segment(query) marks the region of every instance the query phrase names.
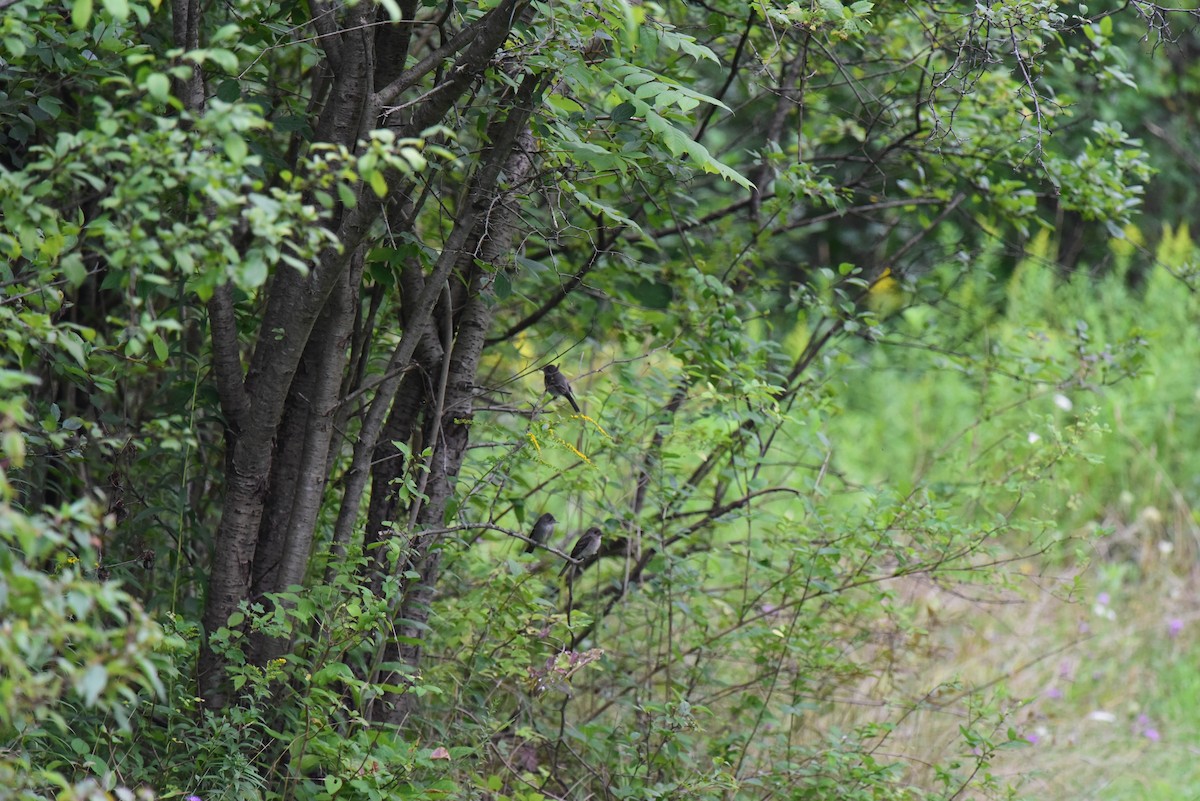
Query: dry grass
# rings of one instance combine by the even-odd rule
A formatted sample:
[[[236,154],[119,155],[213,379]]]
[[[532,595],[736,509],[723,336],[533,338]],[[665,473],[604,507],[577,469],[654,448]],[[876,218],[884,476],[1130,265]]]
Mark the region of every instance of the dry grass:
[[[927,697],[926,704],[905,717],[885,748],[911,762],[916,783],[931,787],[931,777],[921,775],[923,764],[949,758],[948,745],[960,741],[957,728],[971,719],[965,694],[945,687],[979,688],[982,695],[1009,712],[1008,722],[1028,745],[998,751],[991,770],[1029,799],[1120,801],[1200,798],[1200,596],[1200,571],[1195,567],[1192,526],[1185,524],[1183,534],[1173,540],[1161,526],[1128,526],[1101,542],[1095,562],[1080,575],[1024,575],[1025,597],[958,593],[914,581],[902,594],[917,608],[928,637],[912,641],[900,685],[911,699]]]

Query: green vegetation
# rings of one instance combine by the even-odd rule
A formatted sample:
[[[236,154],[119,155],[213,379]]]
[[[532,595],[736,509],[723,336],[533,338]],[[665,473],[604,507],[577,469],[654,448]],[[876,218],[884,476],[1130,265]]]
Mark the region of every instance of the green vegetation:
[[[1196,255],[1184,212],[1195,199],[1194,131],[1178,108],[1194,103],[1193,12],[1145,4],[1066,7],[1040,0],[953,5],[839,3],[436,2],[0,0],[0,798],[397,799],[750,799],[1169,798],[1193,784],[1195,630],[1196,469],[1187,444],[1198,430]],[[551,363],[570,380],[579,410],[542,382]],[[546,542],[528,542],[532,523],[548,511],[559,523]],[[595,526],[598,548],[575,546]]]
[[[921,687],[936,679],[1002,687],[1015,706],[1013,725],[1030,746],[996,760],[997,773],[1018,784],[1024,797],[1131,799],[1172,797],[1196,780],[1191,749],[1198,729],[1186,713],[1196,683],[1185,675],[1196,656],[1194,594],[1197,522],[1190,504],[1195,468],[1185,443],[1197,402],[1193,344],[1177,334],[1198,311],[1194,294],[1179,291],[1178,270],[1195,255],[1185,229],[1166,233],[1151,270],[1135,283],[1129,279],[1127,243],[1113,243],[1117,266],[1111,274],[1063,279],[1036,244],[1000,286],[962,285],[946,297],[954,308],[971,311],[969,300],[992,290],[1003,301],[997,314],[953,355],[913,347],[914,326],[926,326],[928,315],[915,307],[859,365],[845,390],[854,407],[833,420],[831,440],[844,443],[841,460],[854,480],[872,485],[933,488],[982,522],[995,513],[977,488],[1015,475],[1022,494],[1009,531],[1026,530],[1061,544],[1036,558],[998,566],[1007,583],[1002,591],[962,594],[922,582],[906,592],[927,635],[915,671]],[[911,730],[925,749],[944,742],[955,723],[922,721]],[[1019,370],[1000,372],[984,370],[988,354],[1006,353]]]

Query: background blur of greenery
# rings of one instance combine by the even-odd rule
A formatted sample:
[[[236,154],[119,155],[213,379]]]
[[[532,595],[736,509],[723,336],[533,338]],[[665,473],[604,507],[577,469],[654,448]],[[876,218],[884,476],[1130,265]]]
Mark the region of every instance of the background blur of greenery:
[[[540,5],[457,111],[455,131],[321,149],[306,111],[324,53],[306,37],[313,5],[246,2],[211,11],[203,54],[182,62],[158,5],[74,2],[69,13],[41,2],[4,10],[3,132],[0,411],[0,797],[331,798],[1168,799],[1198,784],[1197,589],[1200,397],[1196,248],[1187,229],[1197,190],[1195,17],[1150,5],[1073,7],[1017,1],[937,13],[870,3],[758,4],[748,20],[739,4],[595,4],[579,15]],[[414,557],[438,443],[397,439],[407,469],[382,485],[399,499],[375,548],[356,504],[357,537],[335,548],[335,521],[365,406],[340,420],[303,580],[243,601],[208,633],[203,622],[229,481],[230,421],[209,342],[224,288],[242,361],[277,334],[260,328],[277,278],[325,263],[327,240],[350,213],[414,185],[440,200],[403,230],[369,225],[360,310],[379,349],[347,375],[342,406],[377,389],[407,310],[392,294],[407,264],[431,272],[517,79],[543,71],[559,79],[532,123],[549,176],[522,197],[518,262],[468,265],[495,315],[473,379],[493,393],[468,423],[470,442],[444,512],[435,569]],[[545,509],[559,517],[556,549],[594,523],[620,544],[565,592],[554,553],[523,554],[519,534]],[[559,353],[588,417],[572,417],[555,401],[531,414],[542,385],[529,369]],[[596,247],[597,271],[538,327],[519,326]],[[919,137],[889,139],[933,75],[954,89],[920,100],[938,122]],[[795,139],[758,139],[779,98],[797,101]],[[944,15],[969,27],[959,52],[924,47]],[[426,619],[408,620],[396,609],[423,582],[437,589]],[[206,647],[222,665],[221,704],[196,683]],[[441,23],[474,24],[497,4],[449,4]],[[216,99],[185,103],[190,67],[202,63]],[[756,80],[775,71],[797,80],[805,103]],[[775,188],[746,215],[743,175]],[[753,77],[724,83],[744,65],[741,42],[759,50]],[[662,40],[635,33],[634,14],[662,22]],[[413,704],[399,721],[379,711],[395,696]],[[646,81],[613,90],[613,74]]]
[[[910,589],[932,641],[921,669],[982,684],[1002,680],[1009,694],[1025,703],[1015,720],[1029,746],[999,762],[1006,777],[1021,777],[1030,798],[1170,798],[1199,780],[1191,753],[1200,731],[1186,711],[1195,701],[1196,682],[1185,675],[1197,654],[1196,561],[1200,530],[1193,508],[1198,476],[1188,447],[1200,401],[1193,342],[1182,336],[1199,312],[1196,295],[1180,290],[1178,275],[1196,256],[1186,226],[1163,229],[1154,267],[1134,282],[1127,270],[1135,247],[1121,241],[1112,243],[1112,273],[1062,278],[1046,258],[1046,240],[1035,241],[1007,281],[959,288],[964,299],[990,292],[1004,299],[970,359],[934,354],[908,346],[930,318],[911,308],[888,340],[905,347],[875,349],[846,384],[847,410],[831,422],[847,471],[862,481],[937,488],[977,515],[983,510],[976,493],[957,491],[977,484],[981,475],[1009,475],[1017,455],[1070,439],[1078,458],[1038,467],[1036,481],[1025,485],[1016,519],[1061,543],[1036,559],[1002,567],[1021,591],[989,597],[953,597],[928,586]],[[1105,378],[1106,344],[1126,342],[1138,372],[1130,379]],[[1015,375],[1001,377],[981,369],[989,353],[1017,355]],[[1074,376],[1066,383],[1031,384],[1029,378],[1049,370]],[[853,446],[853,432],[870,432],[860,441],[887,443],[883,448]],[[936,725],[916,726],[918,736],[946,736]],[[1082,420],[1089,424],[1075,435],[1065,433]]]

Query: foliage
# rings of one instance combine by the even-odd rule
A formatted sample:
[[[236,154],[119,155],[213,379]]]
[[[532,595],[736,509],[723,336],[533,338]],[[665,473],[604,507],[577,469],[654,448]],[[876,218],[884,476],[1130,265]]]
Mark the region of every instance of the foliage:
[[[1175,280],[1193,278],[1191,242],[1171,228],[1152,271],[1135,257],[1146,241],[1133,220],[1159,178],[1131,120],[1142,79],[1160,92],[1171,82],[1135,41],[1175,17],[1154,6],[1070,11],[1041,0],[904,8],[868,3],[464,3],[150,3],[32,0],[5,8],[0,116],[0,389],[3,513],[8,527],[6,624],[28,626],[0,655],[12,703],[3,722],[11,784],[39,795],[86,780],[206,798],[661,797],[945,798],[1012,793],[992,762],[1024,742],[1004,686],[920,673],[934,628],[921,601],[944,589],[1001,597],[1018,586],[1004,565],[1040,556],[1066,563],[1059,526],[1084,507],[1069,477],[1118,423],[1086,405],[1151,365],[1156,325],[1179,331],[1192,313]],[[542,363],[560,363],[584,405],[572,415],[526,376]],[[576,534],[595,524],[605,536],[598,558],[558,578]],[[527,525],[547,509],[561,521],[554,539],[524,554]],[[913,738],[914,726],[955,719],[946,737]],[[138,590],[158,626],[108,576]]]
[[[160,673],[172,667],[158,652],[162,637],[159,627],[115,581],[97,580],[95,538],[105,525],[92,504],[82,502],[30,518],[9,507],[0,510],[0,660],[5,676],[0,688],[0,736],[6,745],[0,760],[0,780],[13,798],[42,798],[49,788],[65,799],[93,798],[126,783],[121,754],[108,751],[84,722],[91,716],[103,716],[117,741],[127,735],[142,700],[165,694]]]

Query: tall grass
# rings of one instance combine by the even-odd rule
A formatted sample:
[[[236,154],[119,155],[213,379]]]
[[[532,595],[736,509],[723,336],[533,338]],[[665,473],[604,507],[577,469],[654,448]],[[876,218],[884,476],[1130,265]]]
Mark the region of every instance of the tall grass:
[[[1011,719],[1028,746],[999,754],[993,766],[1032,799],[1117,799],[1200,798],[1200,695],[1197,561],[1200,533],[1195,510],[1200,491],[1200,300],[1186,283],[1197,257],[1186,228],[1166,231],[1151,263],[1133,244],[1117,243],[1109,270],[1065,276],[1050,262],[1051,242],[1041,237],[1002,282],[995,265],[940,288],[888,321],[880,342],[862,348],[853,369],[842,371],[842,411],[828,425],[839,468],[850,481],[903,493],[921,487],[985,526],[1003,516],[1009,553],[1019,554],[1034,532],[1059,544],[1011,565],[1008,588],[972,596],[915,580],[899,594],[915,611],[928,638],[906,656],[911,691],[950,683],[996,689],[995,702],[1012,706]],[[936,747],[952,726],[934,700],[903,722],[913,755]],[[952,344],[934,351],[920,344],[936,340]]]

